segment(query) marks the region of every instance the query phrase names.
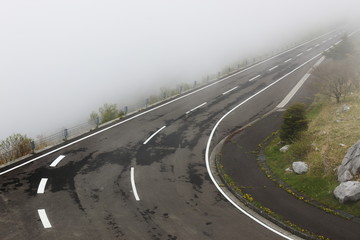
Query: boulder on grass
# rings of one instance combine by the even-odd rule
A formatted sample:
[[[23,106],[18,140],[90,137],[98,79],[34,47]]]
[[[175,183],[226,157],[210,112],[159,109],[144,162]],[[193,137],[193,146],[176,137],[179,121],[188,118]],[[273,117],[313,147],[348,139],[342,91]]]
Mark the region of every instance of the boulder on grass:
[[[299,174],[303,174],[307,172],[308,170],[308,165],[304,162],[299,161],[297,162],[293,162],[292,164],[292,168],[295,173]]]
[[[338,181],[343,182],[350,180],[352,180],[355,175],[359,173],[360,173],[360,141],[356,142],[353,146],[349,148],[341,164],[337,169]]]
[[[288,150],[290,146],[288,145],[286,145],[281,148],[280,149],[281,152],[284,152],[288,151]]]
[[[356,201],[360,199],[360,182],[358,181],[348,181],[342,183],[338,186],[335,188],[334,192],[333,192],[336,198],[342,203],[344,203],[348,201]]]

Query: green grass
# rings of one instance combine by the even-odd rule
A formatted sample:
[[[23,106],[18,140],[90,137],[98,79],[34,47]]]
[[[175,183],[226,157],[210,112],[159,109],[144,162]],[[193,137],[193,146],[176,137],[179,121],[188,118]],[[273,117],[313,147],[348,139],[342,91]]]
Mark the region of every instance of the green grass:
[[[332,209],[344,211],[356,216],[360,217],[360,202],[354,203],[340,204],[333,194],[333,190],[339,185],[335,172],[331,170],[332,174],[325,174],[324,168],[317,162],[322,162],[321,158],[322,157],[311,149],[311,141],[309,141],[309,137],[305,135],[302,140],[300,140],[293,144],[287,153],[280,152],[281,145],[279,137],[274,138],[265,149],[265,154],[267,158],[267,163],[274,175],[302,194],[327,206]],[[310,168],[309,172],[303,175],[299,175],[291,172],[290,173],[285,171],[286,168],[291,167],[292,162],[305,160],[309,164]],[[302,149],[307,149],[307,153],[300,157]]]

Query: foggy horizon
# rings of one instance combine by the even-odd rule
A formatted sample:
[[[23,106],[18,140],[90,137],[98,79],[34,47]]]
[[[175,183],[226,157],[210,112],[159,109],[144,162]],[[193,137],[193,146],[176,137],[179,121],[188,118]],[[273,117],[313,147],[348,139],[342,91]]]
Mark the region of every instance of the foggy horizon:
[[[242,61],[246,58],[265,54],[326,32],[339,23],[359,23],[358,13],[360,2],[353,0],[333,1],[288,1],[284,0],[268,1],[184,1],[110,1],[60,1],[50,2],[42,0],[28,2],[22,1],[0,3],[0,34],[1,38],[0,53],[0,77],[2,92],[0,99],[2,112],[0,141],[15,133],[25,134],[35,139],[40,134],[45,136],[87,121],[90,113],[97,110],[105,103],[115,103],[120,110],[123,106],[133,104],[154,94],[158,94],[161,87],[175,88],[177,84],[198,82],[205,76],[215,74],[231,64]]]

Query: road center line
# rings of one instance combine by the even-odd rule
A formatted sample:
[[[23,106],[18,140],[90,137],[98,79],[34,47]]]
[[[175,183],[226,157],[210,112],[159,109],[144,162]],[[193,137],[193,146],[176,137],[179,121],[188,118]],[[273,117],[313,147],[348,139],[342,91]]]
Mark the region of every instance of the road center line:
[[[303,55],[303,52],[302,52],[298,54],[297,55],[298,58],[300,56]]]
[[[238,86],[235,87],[221,94],[224,95],[238,88]]]
[[[50,165],[50,167],[56,167],[59,162],[64,158],[65,158],[65,155],[61,155],[53,161]]]
[[[315,47],[319,47],[320,45],[321,44],[316,44]]]
[[[242,73],[271,60],[275,58],[291,51],[307,44],[321,38],[334,32],[339,29],[335,29],[319,36],[315,38],[302,43],[294,47],[284,51],[278,54],[266,59],[228,76],[223,78],[219,80],[204,86],[179,97],[164,103],[128,118],[122,121],[108,127],[106,127],[100,130],[78,139],[74,141],[52,150],[39,156],[34,158],[15,166],[1,172],[0,171],[0,175],[3,175],[9,172],[26,165],[30,163],[38,160],[44,157],[66,148],[84,140],[92,137],[101,133],[109,130],[127,122],[146,114],[173,103],[189,96],[197,93],[213,86],[227,80],[232,77]]]
[[[339,40],[339,41],[334,44],[337,45],[343,41],[344,40]]]
[[[292,58],[290,58],[285,61],[283,62],[286,63],[292,60]]]
[[[207,104],[207,102],[205,102],[196,107],[186,112],[186,115],[193,111],[194,111],[199,108]]]
[[[38,213],[40,217],[42,223],[45,229],[46,228],[50,228],[52,227],[48,219],[45,209],[38,209]]]
[[[311,51],[312,49],[313,48],[309,48],[305,51]]]
[[[254,77],[249,80],[249,82],[250,82],[260,77],[262,75],[258,75]]]
[[[38,187],[37,194],[43,194],[45,190],[46,185],[48,180],[48,178],[42,178],[40,182]]]
[[[271,71],[277,68],[279,66],[277,65],[273,67],[268,70]]]
[[[134,171],[134,167],[131,167],[131,183],[134,196],[136,200],[136,201],[140,201],[140,199],[138,195],[135,183]]]
[[[153,137],[165,128],[167,127],[165,126],[164,126],[159,129],[153,134],[143,143],[144,145],[148,143]]]

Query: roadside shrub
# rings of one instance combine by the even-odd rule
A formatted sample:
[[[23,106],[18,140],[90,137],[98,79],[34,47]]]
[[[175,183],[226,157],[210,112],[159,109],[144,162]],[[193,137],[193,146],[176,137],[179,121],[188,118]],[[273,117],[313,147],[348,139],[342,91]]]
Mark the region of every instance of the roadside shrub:
[[[19,134],[15,134],[13,135],[8,137],[0,142],[0,161],[1,163],[5,163],[18,158],[26,155],[32,152],[30,141],[32,140],[25,135]]]
[[[308,122],[306,118],[306,114],[305,112],[306,108],[304,104],[300,103],[296,103],[292,105],[285,111],[283,118],[283,122],[281,126],[280,133],[280,138],[282,142],[287,143],[291,143],[297,139],[298,139],[299,135],[302,131],[306,130],[308,126]]]
[[[119,117],[119,112],[117,109],[116,104],[107,104],[107,103],[103,105],[104,106],[99,108],[100,118],[100,122],[103,123],[110,121]]]

